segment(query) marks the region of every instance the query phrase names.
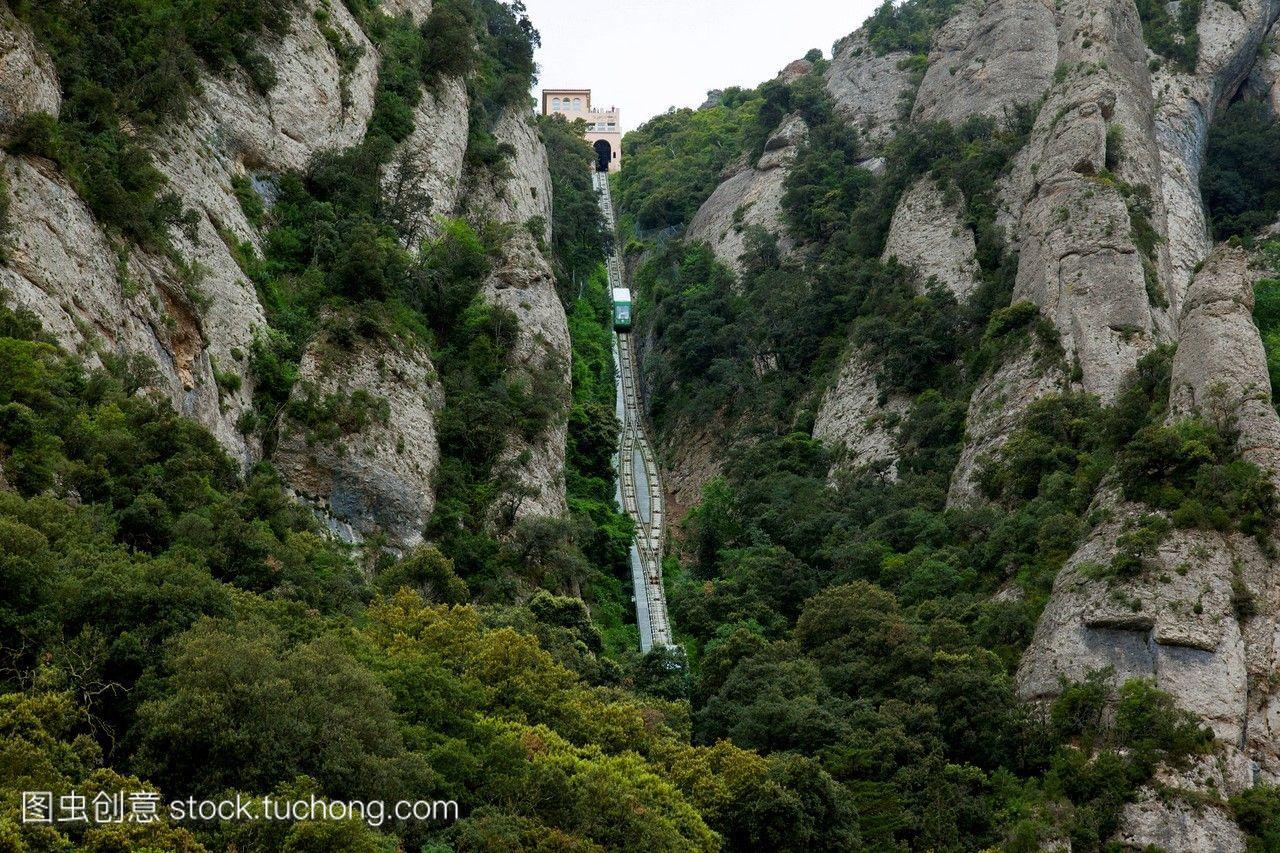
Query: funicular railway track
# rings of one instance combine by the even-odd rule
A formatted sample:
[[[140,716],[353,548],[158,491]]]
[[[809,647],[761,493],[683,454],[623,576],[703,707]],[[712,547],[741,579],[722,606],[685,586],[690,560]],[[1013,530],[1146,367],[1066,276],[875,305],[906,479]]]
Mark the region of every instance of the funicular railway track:
[[[664,504],[659,472],[651,446],[645,434],[639,395],[636,358],[630,332],[619,328],[615,334],[614,352],[617,382],[617,411],[621,432],[617,459],[620,504],[635,522],[636,535],[630,554],[641,649],[646,652],[655,646],[670,646],[672,642],[662,577],[662,547]],[[610,228],[614,228],[615,219],[606,176],[595,172],[594,180],[602,211]],[[616,249],[606,261],[611,293],[624,288],[621,260]]]

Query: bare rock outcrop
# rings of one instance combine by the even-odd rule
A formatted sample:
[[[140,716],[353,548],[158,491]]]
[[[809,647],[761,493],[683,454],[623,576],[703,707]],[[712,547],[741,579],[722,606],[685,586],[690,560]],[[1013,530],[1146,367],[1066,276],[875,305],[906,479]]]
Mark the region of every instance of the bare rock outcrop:
[[[790,83],[810,73],[813,69],[813,63],[806,59],[796,59],[790,63],[779,72],[776,79],[784,83]]]
[[[543,242],[550,242],[552,189],[547,152],[536,131],[522,110],[507,109],[492,130],[497,140],[510,146],[513,154],[508,162],[506,175],[496,179],[486,169],[467,176],[463,196],[466,200],[466,208],[477,215],[513,225],[526,226],[533,220],[541,220]]]
[[[417,237],[428,236],[436,232],[439,218],[453,214],[458,204],[468,140],[469,107],[465,81],[458,78],[444,78],[432,87],[425,89],[414,118],[415,126],[413,133],[401,144],[401,149],[386,177],[386,190],[391,194],[409,189],[408,184],[431,197],[430,210],[413,224]]]
[[[1268,103],[1273,113],[1280,116],[1280,44],[1276,40],[1280,33],[1280,23],[1273,26],[1261,49],[1246,81],[1246,87],[1250,96]]]
[[[1266,77],[1270,51],[1258,51],[1280,12],[1280,4],[1272,0],[1243,0],[1236,4],[1208,3],[1203,7],[1198,32],[1201,41],[1195,72],[1182,71],[1168,63],[1160,63],[1153,75],[1152,85],[1155,98],[1155,121],[1163,179],[1161,185],[1168,223],[1163,233],[1167,242],[1168,268],[1162,272],[1173,318],[1179,315],[1181,301],[1196,265],[1208,254],[1211,244],[1198,188],[1210,125],[1252,71]]]
[[[786,118],[766,143],[765,152],[754,167],[745,165],[720,184],[692,219],[686,232],[686,240],[707,242],[722,263],[740,273],[747,229],[757,226],[780,237],[780,247],[785,253],[793,243],[787,235],[782,206],[786,178],[798,152],[808,136],[807,124],[797,115]]]
[[[882,402],[874,369],[856,348],[848,354],[834,383],[824,394],[814,422],[813,436],[835,451],[836,468],[848,469],[883,464],[888,478],[896,480],[899,451],[896,439],[896,426],[910,407],[910,399],[903,395],[895,395]]]
[[[1226,806],[1207,799],[1200,792],[1206,788],[1229,794],[1238,792],[1247,778],[1248,768],[1242,765],[1238,751],[1225,747],[1228,757],[1224,761],[1202,760],[1193,765],[1192,772],[1181,774],[1161,773],[1158,778],[1160,790],[1149,787],[1142,789],[1135,800],[1125,806],[1121,816],[1121,828],[1113,840],[1131,850],[1156,849],[1170,851],[1229,853],[1242,853],[1246,848],[1244,835]]]
[[[1089,0],[1067,0],[1058,11],[1058,79],[1047,95],[1028,142],[1015,161],[1004,191],[1012,240],[1020,254],[1013,301],[1032,301],[1057,329],[1069,364],[1078,365],[1082,388],[1110,401],[1138,360],[1162,337],[1171,337],[1168,320],[1159,308],[1160,270],[1168,268],[1164,245],[1141,249],[1133,234],[1134,212],[1159,233],[1165,222],[1146,48],[1134,6]],[[1021,412],[1036,396],[1008,397],[1008,405],[986,418],[972,405],[966,426],[966,444],[998,449]],[[967,447],[954,473],[949,501],[954,504],[973,498],[976,466],[983,455]],[[1004,364],[985,384],[1005,385],[1025,366]],[[1124,156],[1116,162],[1114,147],[1118,137],[1124,140]],[[979,386],[974,399],[991,396],[990,389]],[[1026,384],[1015,376],[1013,384]]]
[[[907,65],[912,56],[906,52],[895,52],[880,56],[868,43],[864,33],[859,31],[836,44],[832,60],[826,72],[826,87],[834,100],[837,115],[845,122],[859,131],[861,137],[874,147],[882,145],[891,139],[903,108],[903,98],[910,96],[914,82],[913,73]]]
[[[432,0],[381,0],[379,7],[381,11],[390,16],[398,16],[406,13],[410,15],[415,24],[422,24],[430,14],[433,6]]]
[[[550,402],[551,420],[540,434],[530,440],[518,435],[511,436],[498,466],[501,473],[512,477],[516,486],[497,506],[501,523],[514,523],[530,516],[561,516],[567,511],[564,472],[570,392],[570,343],[566,317],[557,294],[552,270],[528,233],[520,232],[505,245],[501,261],[484,286],[485,297],[492,303],[511,311],[518,321],[518,337],[510,357],[530,385],[532,393]]]
[[[372,110],[379,55],[343,3],[325,3],[321,0],[306,0],[292,14],[288,32],[278,39],[264,38],[259,48],[277,73],[277,84],[265,95],[258,93],[244,73],[224,77],[206,76],[196,106],[198,114],[193,123],[197,133],[247,168],[277,171],[305,168],[315,151],[347,148],[363,139]],[[355,66],[345,73],[314,13],[323,6],[327,14],[328,26],[360,54]]]
[[[957,124],[976,114],[1003,120],[1018,105],[1035,102],[1050,86],[1058,62],[1057,33],[1052,6],[1039,0],[991,0],[987,2],[965,4],[936,34],[928,68],[914,103],[912,121],[946,120]]]
[[[468,176],[467,205],[473,212],[516,227],[503,249],[502,257],[482,289],[489,302],[512,311],[518,322],[518,337],[511,357],[539,396],[550,399],[551,419],[541,434],[533,438],[511,436],[498,468],[515,483],[514,489],[498,502],[496,509],[499,523],[517,522],[527,517],[564,515],[566,508],[564,472],[570,392],[571,347],[566,316],[556,290],[554,275],[543,248],[550,242],[552,186],[546,150],[536,131],[522,111],[512,109],[503,114],[493,130],[496,138],[514,149],[507,174],[497,181],[489,174]],[[537,238],[530,230],[537,225]]]
[[[1122,537],[1152,514],[1151,508],[1123,500],[1117,489],[1107,488],[1095,501],[1106,520],[1097,526],[1061,572],[1016,677],[1022,697],[1042,701],[1056,696],[1062,679],[1075,680],[1110,666],[1117,682],[1134,677],[1147,678],[1172,695],[1179,706],[1199,716],[1214,733],[1226,762],[1223,779],[1215,786],[1220,796],[1257,782],[1278,779],[1276,720],[1280,706],[1271,676],[1276,668],[1280,592],[1270,551],[1249,535],[1195,529],[1171,530],[1135,576],[1113,577],[1105,569],[1125,546]],[[1221,246],[1191,283],[1180,324],[1180,343],[1173,369],[1170,418],[1235,413],[1240,454],[1263,468],[1275,480],[1280,470],[1280,419],[1272,406],[1264,353],[1251,317],[1253,280],[1242,251]],[[1180,806],[1144,798],[1128,808],[1122,838],[1146,839],[1172,850],[1197,850],[1206,838],[1224,833],[1223,849],[1240,849],[1227,823],[1211,814],[1186,820]],[[1204,781],[1192,778],[1172,785],[1195,793],[1207,790]]]
[[[50,58],[36,43],[29,29],[13,15],[6,2],[0,2],[0,139],[20,119],[28,113],[41,112],[57,117],[61,103],[61,91],[55,69]]]
[[[242,71],[223,77],[206,75],[184,118],[163,128],[151,145],[157,166],[186,207],[198,214],[193,234],[175,230],[171,237],[180,261],[117,245],[51,164],[33,159],[5,159],[14,198],[12,238],[17,250],[9,270],[0,270],[0,280],[21,304],[35,311],[64,347],[88,353],[99,347],[111,352],[143,355],[156,362],[164,390],[179,411],[205,425],[244,467],[260,452],[235,426],[251,399],[251,377],[219,387],[216,374],[243,373],[243,361],[255,330],[266,323],[254,289],[234,259],[228,241],[257,243],[256,232],[245,218],[231,186],[231,178],[249,168],[277,171],[304,167],[317,150],[346,147],[362,139],[372,107],[377,67],[376,52],[343,4],[329,4],[329,25],[362,54],[354,69],[344,73],[315,16],[320,0],[309,0],[294,11],[287,35],[262,41],[261,49],[276,70],[278,83],[266,96],[257,92]],[[32,64],[26,78],[19,71],[13,79],[42,80],[51,66],[37,51],[26,57],[18,50],[5,57]],[[22,109],[57,109],[55,82],[41,82]],[[2,29],[21,25],[8,16]],[[31,44],[29,33],[16,42]]]
[[[883,253],[883,259],[895,258],[915,272],[921,289],[934,279],[952,293],[962,304],[977,286],[979,269],[976,257],[976,243],[973,233],[965,223],[961,207],[962,199],[958,191],[945,192],[930,176],[918,180],[903,196],[894,212]]]
[[[169,397],[179,412],[209,426],[222,443],[232,449],[243,446],[243,439],[223,414],[197,300],[200,281],[180,282],[169,262],[134,251],[121,254],[96,222],[94,216],[53,163],[39,158],[2,156],[0,160],[10,191],[9,261],[0,268],[0,287],[12,294],[15,303],[34,312],[51,335],[68,350],[84,355],[89,364],[99,364],[99,354],[143,355],[156,364],[158,389]],[[230,356],[221,368],[236,369]]]
[[[1017,355],[1006,359],[991,376],[980,381],[970,400],[966,420],[964,441],[948,495],[948,504],[968,506],[979,502],[981,498],[976,477],[984,464],[1003,446],[1004,442],[1020,424],[1027,402],[1063,389],[1069,383],[1059,365],[1048,365],[1028,346]]]
[[[346,349],[326,337],[310,344],[299,366],[299,377],[281,422],[274,462],[294,493],[313,506],[335,535],[354,543],[380,533],[392,549],[405,550],[422,542],[422,531],[434,505],[435,476],[440,457],[434,418],[445,400],[434,369],[426,353],[398,342],[360,341]],[[318,431],[288,415],[297,410],[346,411],[336,425],[326,416]],[[336,426],[340,434],[325,434],[322,430]]]
[[[1280,421],[1273,406],[1265,351],[1251,318],[1254,305],[1253,282],[1257,276],[1249,267],[1249,257],[1242,249],[1222,245],[1211,254],[1196,277],[1185,302],[1169,400],[1173,413],[1184,416],[1217,410],[1232,416],[1240,435],[1241,456],[1269,473],[1280,488]]]

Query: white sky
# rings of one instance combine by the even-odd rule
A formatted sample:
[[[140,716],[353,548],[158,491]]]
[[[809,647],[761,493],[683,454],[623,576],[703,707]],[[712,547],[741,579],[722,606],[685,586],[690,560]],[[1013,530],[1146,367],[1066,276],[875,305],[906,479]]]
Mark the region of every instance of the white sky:
[[[879,3],[875,0],[604,0],[525,0],[529,16],[543,39],[537,55],[540,71],[538,87],[591,88],[595,106],[619,106],[625,132],[671,106],[696,107],[704,101],[707,90],[737,85],[750,88],[775,76],[786,64],[816,47],[829,57],[832,43],[854,31]]]

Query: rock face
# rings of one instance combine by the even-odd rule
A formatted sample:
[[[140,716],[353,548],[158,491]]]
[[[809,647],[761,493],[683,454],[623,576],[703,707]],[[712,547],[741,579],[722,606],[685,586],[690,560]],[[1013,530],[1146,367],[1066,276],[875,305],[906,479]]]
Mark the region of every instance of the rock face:
[[[327,401],[362,412],[363,428],[336,437],[320,436],[289,415],[282,417],[274,462],[297,495],[318,508],[331,530],[349,542],[358,542],[380,533],[394,549],[403,551],[422,542],[422,530],[434,505],[434,481],[440,455],[434,420],[445,399],[427,354],[384,342],[359,342],[349,351],[324,338],[310,345],[299,367],[299,377],[286,412],[296,408],[324,406]]]
[[[422,24],[430,14],[432,7],[432,0],[381,0],[379,7],[384,13],[390,16],[396,16],[408,13],[416,24]]]
[[[824,395],[815,420],[813,436],[837,451],[837,467],[847,469],[882,464],[888,477],[896,480],[899,454],[896,438],[896,426],[910,406],[910,398],[895,395],[882,404],[874,369],[859,352],[854,351],[847,356],[835,383]]]
[[[429,236],[438,230],[437,225],[440,217],[451,215],[456,209],[461,188],[469,125],[468,100],[465,81],[458,78],[445,78],[432,88],[424,90],[422,99],[415,113],[415,127],[413,133],[402,143],[400,152],[387,175],[385,189],[389,195],[414,190],[425,192],[432,200],[429,212],[413,224],[419,237]]]
[[[43,50],[37,46],[29,30],[15,18],[5,2],[0,2],[0,139],[25,113],[42,112],[57,117],[61,102],[61,93],[53,63]]]
[[[793,243],[787,235],[782,208],[786,179],[800,147],[808,137],[808,127],[800,117],[793,115],[785,120],[766,143],[765,152],[754,167],[743,164],[741,168],[720,184],[692,219],[686,232],[686,240],[707,242],[723,264],[739,272],[748,229],[755,225],[780,237],[780,248],[785,252]]]
[[[1148,678],[1175,697],[1178,705],[1199,715],[1221,743],[1228,767],[1219,791],[1228,794],[1255,782],[1280,779],[1276,722],[1280,701],[1270,676],[1277,666],[1277,616],[1280,611],[1280,584],[1275,580],[1274,559],[1253,537],[1197,530],[1176,530],[1166,537],[1137,578],[1099,579],[1095,567],[1108,565],[1120,547],[1119,537],[1151,509],[1123,501],[1114,490],[1101,494],[1097,506],[1110,510],[1109,520],[1099,525],[1063,569],[1016,677],[1021,696],[1042,700],[1057,695],[1060,677],[1077,680],[1091,671],[1113,666],[1117,682],[1132,677]],[[1242,251],[1222,247],[1213,253],[1188,290],[1173,370],[1170,417],[1236,415],[1241,456],[1261,466],[1275,480],[1280,477],[1280,419],[1272,405],[1263,349],[1251,319],[1253,279]],[[1177,807],[1145,800],[1131,806],[1125,832],[1173,850],[1242,849],[1235,841],[1211,849],[1200,846],[1206,837],[1226,831],[1215,818],[1189,820],[1178,816]],[[1255,602],[1251,612],[1237,608],[1243,593]],[[1193,779],[1175,787],[1202,789]]]
[[[0,283],[14,292],[17,302],[34,310],[67,348],[92,354],[93,349],[146,355],[157,363],[164,390],[180,411],[206,426],[246,468],[260,451],[234,426],[249,404],[253,383],[248,375],[238,391],[219,390],[214,371],[240,374],[255,330],[266,323],[254,289],[235,261],[226,241],[258,241],[231,188],[231,178],[250,169],[281,170],[304,167],[316,151],[348,146],[362,139],[372,106],[377,54],[343,4],[331,4],[329,24],[363,51],[355,68],[345,76],[314,15],[320,0],[310,0],[295,10],[287,36],[261,44],[277,73],[277,85],[263,97],[242,73],[225,78],[206,75],[185,119],[165,128],[152,148],[157,166],[186,206],[198,214],[194,239],[177,231],[171,236],[182,264],[134,249],[120,256],[113,241],[50,163],[6,158],[14,200],[12,239],[18,251],[8,270],[0,270]],[[22,111],[58,109],[57,86],[49,61],[33,49],[5,53],[5,61],[28,62],[27,74],[5,75],[5,81],[27,81],[23,97],[4,102]],[[19,45],[31,45],[31,35],[5,9],[0,26]]]
[[[1140,357],[1154,347],[1157,339],[1170,333],[1169,322],[1160,306],[1164,288],[1161,271],[1167,269],[1167,247],[1162,243],[1143,253],[1133,235],[1135,214],[1160,233],[1165,222],[1147,54],[1136,12],[1131,5],[1072,0],[1062,5],[1058,19],[1058,76],[1045,98],[1029,140],[1015,161],[1004,191],[1010,237],[1020,256],[1013,299],[1035,303],[1058,330],[1069,365],[1078,365],[1082,389],[1110,401]],[[1019,413],[1034,397],[1017,397],[988,417],[971,405],[966,427],[966,448],[953,476],[950,503],[962,503],[974,495],[973,480],[981,457],[973,447],[999,448]],[[1023,365],[1003,364],[985,384],[1009,385]],[[990,389],[979,386],[974,399],[991,396]],[[1027,385],[1015,377],[1011,384]]]
[[[928,69],[915,100],[912,121],[946,120],[957,124],[976,114],[1004,120],[1018,105],[1032,103],[1049,88],[1057,63],[1057,32],[1052,5],[1036,0],[991,0],[987,3],[965,4],[936,35]]]
[[[156,363],[156,385],[181,412],[205,425],[246,469],[261,457],[263,447],[236,426],[251,407],[254,380],[247,368],[248,352],[267,321],[254,286],[235,261],[244,244],[261,251],[261,233],[245,215],[232,184],[245,177],[268,189],[275,174],[306,168],[318,152],[344,150],[362,141],[373,109],[380,57],[344,3],[328,0],[299,0],[284,36],[262,37],[256,46],[273,66],[278,83],[263,95],[239,69],[220,76],[205,74],[183,117],[160,127],[149,142],[155,164],[196,219],[190,233],[172,232],[173,253],[150,253],[131,245],[97,221],[53,162],[0,154],[0,164],[11,198],[7,261],[0,265],[0,284],[18,304],[33,310],[62,345],[96,363],[104,354],[141,355]],[[521,330],[514,357],[557,411],[544,435],[514,440],[504,464],[515,471],[521,514],[565,512],[563,467],[569,390],[567,325],[543,246],[550,244],[552,191],[545,149],[521,110],[502,115],[493,134],[511,149],[508,178],[496,180],[465,169],[469,114],[466,80],[441,79],[425,92],[414,116],[415,129],[384,176],[384,191],[427,194],[433,205],[409,242],[432,235],[437,216],[464,215],[510,223],[515,234],[485,293],[517,315]],[[434,503],[434,477],[439,458],[434,419],[444,401],[427,354],[377,341],[364,341],[343,360],[327,361],[331,343],[317,340],[306,353],[295,395],[354,397],[389,403],[390,416],[338,441],[307,444],[305,431],[283,430],[278,440],[279,465],[291,489],[311,502],[335,531],[355,541],[376,533],[393,547],[407,547],[421,540],[422,526]],[[60,88],[53,64],[38,48],[31,34],[0,0],[0,136],[27,112],[59,112]],[[431,0],[384,0],[381,11],[423,22],[430,13]],[[343,65],[329,42],[345,41],[357,59]]]
[[[860,31],[836,44],[832,60],[826,72],[826,87],[834,100],[837,114],[875,148],[892,138],[896,124],[903,108],[903,98],[910,96],[914,73],[906,66],[912,55],[903,51],[880,56],[869,46],[864,34]]]
[[[1276,67],[1274,46],[1268,51],[1259,49],[1280,8],[1273,0],[1246,0],[1236,9],[1220,4],[1205,5],[1198,30],[1201,41],[1196,72],[1183,74],[1167,64],[1155,71],[1152,84],[1156,99],[1155,119],[1163,176],[1162,186],[1167,217],[1167,236],[1169,267],[1165,282],[1175,318],[1195,265],[1204,258],[1210,248],[1198,187],[1210,123],[1253,70],[1259,70],[1265,78],[1267,67]]]
[[[1172,412],[1183,416],[1226,409],[1233,415],[1240,434],[1241,455],[1271,474],[1280,487],[1280,421],[1272,404],[1265,351],[1251,318],[1254,305],[1253,282],[1257,277],[1244,250],[1222,245],[1211,254],[1195,278],[1186,299],[1179,332],[1170,400]]]
[[[1275,25],[1271,31],[1261,50],[1247,80],[1247,89],[1250,96],[1268,103],[1273,113],[1280,114],[1280,49],[1275,41],[1277,34]]]
[[[961,6],[936,36],[911,120],[961,122],[974,115],[1002,119],[1021,103],[1039,103],[1030,137],[998,185],[998,225],[1019,261],[1012,300],[1033,302],[1058,333],[1065,358],[1048,358],[1031,346],[1013,351],[977,385],[969,404],[962,455],[952,477],[949,505],[978,504],[977,471],[1017,427],[1030,401],[1069,388],[1113,400],[1140,358],[1161,343],[1176,343],[1170,417],[1230,412],[1239,428],[1239,451],[1280,483],[1280,422],[1272,405],[1266,360],[1251,319],[1253,272],[1242,250],[1212,247],[1198,188],[1209,124],[1238,91],[1276,104],[1280,62],[1264,38],[1275,31],[1280,2],[1206,3],[1199,27],[1200,54],[1195,72],[1181,71],[1147,49],[1134,5],[1093,0],[981,0]],[[1220,741],[1213,765],[1157,781],[1188,792],[1189,801],[1148,791],[1126,809],[1118,841],[1137,848],[1151,843],[1170,850],[1243,850],[1243,838],[1224,808],[1203,802],[1206,790],[1225,797],[1249,784],[1277,779],[1280,706],[1272,688],[1280,595],[1271,553],[1250,536],[1175,529],[1137,578],[1105,578],[1124,536],[1153,510],[1124,500],[1116,483],[1106,483],[1094,503],[1100,522],[1061,572],[1016,679],[1023,698],[1040,701],[1056,697],[1062,682],[1110,666],[1118,679],[1147,677],[1204,720]],[[964,296],[975,275],[972,242],[932,181],[924,179],[903,193],[883,253]],[[894,438],[871,367],[853,350],[823,398],[814,434],[858,464],[894,457]],[[874,154],[894,120],[888,108],[909,85],[910,73],[870,51],[858,33],[838,45],[827,82],[846,122],[868,130],[868,154]],[[1246,589],[1255,607],[1236,612]]]
[[[521,111],[508,110],[493,131],[499,142],[511,145],[516,152],[506,179],[496,183],[487,179],[469,184],[468,204],[474,211],[516,227],[503,250],[502,258],[483,288],[488,301],[511,311],[518,321],[518,338],[512,355],[537,395],[551,398],[552,418],[547,428],[533,439],[512,436],[498,468],[515,482],[515,487],[497,507],[498,524],[514,523],[528,517],[562,515],[566,510],[564,471],[570,391],[571,348],[566,317],[555,287],[554,275],[543,249],[550,240],[552,186],[545,148]],[[537,238],[529,231],[536,226]]]
[[[926,177],[919,180],[905,193],[893,215],[883,254],[885,260],[892,258],[913,269],[922,288],[932,280],[948,289],[960,303],[964,303],[977,285],[979,272],[974,235],[964,222],[960,194],[953,190],[950,199],[932,178]]]
[[[38,158],[0,157],[10,194],[9,262],[0,267],[0,287],[12,294],[13,302],[34,311],[45,327],[67,350],[84,354],[91,365],[99,362],[98,353],[145,355],[156,364],[160,388],[180,412],[211,427],[219,439],[230,448],[242,447],[242,440],[223,416],[199,307],[191,296],[205,282],[180,282],[168,262],[133,251],[122,257],[96,222],[91,212],[52,163]],[[235,363],[229,355],[221,368],[234,371]]]

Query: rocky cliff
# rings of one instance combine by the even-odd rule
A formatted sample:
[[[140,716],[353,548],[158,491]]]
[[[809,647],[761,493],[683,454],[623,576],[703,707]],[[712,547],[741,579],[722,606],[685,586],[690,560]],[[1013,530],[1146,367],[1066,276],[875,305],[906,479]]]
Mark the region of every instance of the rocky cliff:
[[[143,355],[157,366],[156,387],[183,413],[206,426],[245,469],[263,457],[262,433],[241,431],[256,390],[247,355],[268,324],[260,296],[242,266],[245,250],[262,251],[264,234],[246,215],[235,187],[248,180],[270,204],[272,182],[282,173],[305,169],[317,153],[347,149],[363,140],[374,106],[381,56],[343,2],[304,0],[290,7],[283,35],[261,34],[255,47],[274,71],[274,83],[264,92],[239,68],[202,72],[196,94],[180,118],[166,122],[147,144],[153,160],[194,221],[171,234],[172,252],[137,246],[99,222],[54,163],[36,156],[0,154],[0,164],[10,195],[8,260],[0,268],[0,285],[17,305],[30,308],[63,346],[96,364],[107,356]],[[509,450],[510,462],[523,470],[526,513],[556,514],[564,510],[563,471],[569,351],[565,319],[545,255],[550,236],[550,181],[543,144],[522,114],[503,115],[492,133],[512,154],[502,180],[465,164],[470,116],[466,80],[447,77],[424,89],[413,118],[413,130],[383,178],[386,194],[410,191],[431,197],[429,212],[418,211],[412,232],[418,239],[436,234],[442,216],[511,222],[516,230],[486,291],[494,302],[512,309],[521,321],[520,362],[558,364],[550,390],[562,414],[547,433]],[[394,547],[421,541],[421,521],[431,511],[438,454],[433,419],[442,402],[429,351],[403,352],[366,340],[346,362],[325,366],[310,348],[298,370],[324,394],[361,391],[390,403],[394,417],[368,435],[348,437],[345,456],[285,437],[280,446],[282,472],[296,492],[314,501],[334,526],[359,534],[381,532]],[[58,113],[61,89],[53,64],[5,4],[0,3],[0,135],[30,113]],[[383,2],[380,14],[406,14],[419,24],[431,13],[430,0]],[[535,217],[542,223],[538,241],[529,237],[524,225]]]
[[[964,449],[951,481],[952,505],[980,502],[974,475],[1013,431],[1030,401],[1067,387],[1113,399],[1139,359],[1159,343],[1177,344],[1171,406],[1173,419],[1228,408],[1239,423],[1239,452],[1277,480],[1280,427],[1272,404],[1265,356],[1250,316],[1256,272],[1241,250],[1212,246],[1198,189],[1210,123],[1243,86],[1255,98],[1274,98],[1274,54],[1258,48],[1280,11],[1278,3],[1206,4],[1199,26],[1199,53],[1194,72],[1158,58],[1144,43],[1142,27],[1132,4],[1088,1],[1057,3],[994,1],[965,4],[937,34],[911,120],[961,122],[973,115],[1007,120],[1017,104],[1032,104],[1038,117],[1001,187],[1001,226],[1019,261],[1012,300],[1032,302],[1056,330],[1066,357],[1060,364],[1038,363],[1028,354],[1010,356],[978,385],[969,404]],[[1174,790],[1217,790],[1227,796],[1257,781],[1275,781],[1277,747],[1273,727],[1276,608],[1280,593],[1274,579],[1274,557],[1251,536],[1181,530],[1165,540],[1140,580],[1099,581],[1088,569],[1114,559],[1118,540],[1151,510],[1128,503],[1105,484],[1092,512],[1102,519],[1060,575],[1017,676],[1025,698],[1051,699],[1063,683],[1109,667],[1118,681],[1135,676],[1150,678],[1213,728],[1223,759],[1212,773],[1161,781]],[[974,283],[973,243],[960,214],[949,210],[926,179],[904,194],[895,213],[885,253],[944,285],[963,303]],[[1244,849],[1239,831],[1223,813],[1150,793],[1127,809],[1120,839],[1131,845],[1156,844],[1168,850]],[[884,405],[856,349],[824,400],[815,435],[848,449],[863,464],[895,454],[874,414]],[[1238,603],[1247,594],[1258,606],[1243,616]]]

